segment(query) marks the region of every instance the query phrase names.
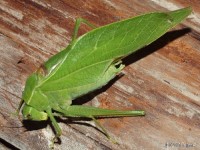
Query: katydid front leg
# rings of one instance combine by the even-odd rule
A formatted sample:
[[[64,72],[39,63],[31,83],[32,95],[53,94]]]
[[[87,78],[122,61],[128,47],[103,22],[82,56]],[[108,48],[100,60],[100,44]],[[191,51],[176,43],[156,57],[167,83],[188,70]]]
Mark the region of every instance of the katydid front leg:
[[[53,116],[52,111],[50,107],[47,111],[46,109],[46,111],[50,119],[55,130],[56,134],[53,140],[55,141],[58,137],[59,138],[62,132],[61,129],[58,124],[54,117],[54,114]]]

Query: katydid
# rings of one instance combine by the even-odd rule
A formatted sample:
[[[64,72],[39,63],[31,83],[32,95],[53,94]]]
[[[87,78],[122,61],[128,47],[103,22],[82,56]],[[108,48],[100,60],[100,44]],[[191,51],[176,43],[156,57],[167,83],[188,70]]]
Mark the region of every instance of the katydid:
[[[70,43],[65,49],[52,57],[27,79],[21,102],[19,109],[22,107],[22,112],[24,119],[36,120],[37,121],[50,119],[54,128],[55,128],[56,134],[55,139],[61,136],[61,130],[54,116],[75,117],[83,117],[92,119],[100,128],[105,135],[110,138],[109,134],[107,132],[99,123],[95,118],[102,117],[111,117],[134,116],[141,116],[145,115],[145,112],[141,110],[130,110],[128,111],[112,110],[81,105],[72,105],[72,100],[73,100],[96,89],[100,88],[105,85],[119,73],[124,67],[122,63],[122,59],[127,56],[148,45],[160,37],[173,27],[179,23],[191,13],[191,7],[165,13],[161,12],[155,12],[142,15],[125,20],[113,23],[97,28],[86,20],[82,19],[77,19],[75,25],[74,34]],[[84,23],[95,29],[77,38],[78,29],[81,23]]]

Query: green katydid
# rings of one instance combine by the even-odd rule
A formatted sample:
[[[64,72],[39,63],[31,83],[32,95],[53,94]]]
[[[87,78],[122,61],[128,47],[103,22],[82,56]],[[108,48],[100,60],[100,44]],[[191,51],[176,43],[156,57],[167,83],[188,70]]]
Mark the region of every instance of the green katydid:
[[[112,23],[95,29],[77,38],[77,35],[79,27],[82,22],[92,27],[95,27],[84,19],[77,19],[72,40],[66,48],[52,57],[27,79],[21,102],[19,109],[22,107],[22,112],[24,119],[36,120],[37,121],[50,119],[56,132],[56,139],[61,135],[61,130],[54,116],[77,117],[84,117],[92,119],[102,130],[109,139],[110,137],[106,131],[98,122],[95,118],[102,117],[140,116],[145,114],[143,110],[128,111],[112,110],[80,105],[71,105],[72,101],[73,100],[96,89],[100,88],[105,85],[119,73],[124,68],[121,59],[147,45],[148,45],[160,37],[170,29],[179,23],[191,13],[191,8],[186,8],[166,13],[159,12],[155,12],[142,15],[122,21]]]

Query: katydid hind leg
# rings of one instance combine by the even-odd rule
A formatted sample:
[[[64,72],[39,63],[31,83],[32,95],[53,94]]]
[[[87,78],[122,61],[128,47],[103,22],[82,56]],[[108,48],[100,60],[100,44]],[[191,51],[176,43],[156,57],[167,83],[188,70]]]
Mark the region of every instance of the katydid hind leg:
[[[91,28],[95,28],[97,27],[88,21],[82,18],[79,18],[77,19],[76,20],[75,26],[72,38],[72,43],[77,37],[78,31],[81,23],[83,23],[91,27]]]
[[[71,105],[70,107],[69,105],[67,109],[62,109],[62,108],[59,110],[58,111],[62,112],[65,116],[69,116],[84,117],[88,117],[92,116],[97,117],[121,117],[130,116],[128,117],[137,116],[144,116],[145,114],[146,113],[142,110],[127,110],[129,111],[121,110],[114,110],[99,108],[90,106],[82,105]]]
[[[71,105],[70,107],[69,105],[67,109],[62,109],[62,107],[59,111],[63,113],[66,117],[83,117],[92,119],[95,123],[101,130],[106,136],[109,139],[114,143],[117,143],[108,133],[104,127],[96,120],[96,117],[121,117],[130,116],[128,117],[135,116],[144,116],[145,114],[145,112],[141,110],[129,111],[113,110],[105,109],[94,107],[82,105]]]
[[[113,140],[115,139],[111,137],[113,136],[110,136],[106,129],[102,126],[98,120],[96,120],[96,118],[92,116],[91,119],[95,122],[96,126],[98,126],[106,136],[110,141],[116,144],[117,144],[116,140]]]

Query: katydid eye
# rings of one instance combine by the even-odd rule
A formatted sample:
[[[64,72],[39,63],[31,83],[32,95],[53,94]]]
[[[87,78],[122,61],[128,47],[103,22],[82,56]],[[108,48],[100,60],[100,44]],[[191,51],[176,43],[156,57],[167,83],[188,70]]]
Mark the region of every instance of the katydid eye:
[[[31,118],[31,114],[27,114],[27,118]]]

